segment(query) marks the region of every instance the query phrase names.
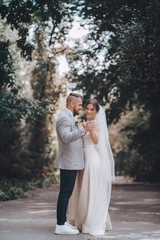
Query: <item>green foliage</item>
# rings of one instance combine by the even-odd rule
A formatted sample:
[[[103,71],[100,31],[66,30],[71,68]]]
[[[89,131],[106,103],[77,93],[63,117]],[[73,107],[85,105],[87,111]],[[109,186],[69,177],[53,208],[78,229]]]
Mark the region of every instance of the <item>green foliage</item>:
[[[31,55],[33,48],[33,47],[30,43],[26,42],[26,41],[28,34],[28,27],[31,23],[31,15],[33,14],[33,10],[34,10],[32,1],[28,1],[12,0],[14,1],[9,1],[8,5],[7,3],[6,5],[4,1],[1,1],[0,6],[0,11],[2,19],[6,18],[6,23],[11,25],[11,29],[15,29],[18,30],[19,37],[20,37],[18,41],[17,42],[17,46],[22,49],[22,56],[28,58],[26,59],[31,59]]]
[[[51,147],[52,138],[50,129],[53,122],[52,116],[48,110],[50,103],[56,103],[59,95],[60,89],[56,89],[53,80],[53,76],[55,69],[55,63],[47,55],[47,49],[63,36],[63,31],[57,31],[63,17],[64,20],[64,9],[67,16],[67,1],[26,1],[12,0],[7,3],[4,1],[0,1],[0,11],[1,17],[12,29],[16,29],[18,33],[17,47],[21,50],[21,55],[31,61],[31,55],[34,49],[36,49],[37,65],[33,73],[32,84],[34,100],[30,100],[21,94],[21,88],[16,83],[16,76],[14,72],[14,68],[11,55],[9,51],[9,42],[0,42],[0,72],[1,76],[0,89],[0,128],[1,132],[0,143],[0,156],[1,160],[0,165],[0,178],[3,179],[5,177],[9,178],[28,179],[36,178],[42,175],[43,167],[49,165],[54,159],[54,146]],[[35,31],[31,42],[30,29]],[[46,42],[50,44],[46,48]]]
[[[8,49],[9,45],[9,40],[8,42],[0,41],[0,74],[1,78],[0,85],[0,90],[2,87],[6,87],[8,85],[9,87],[13,86],[16,80],[15,74],[14,73],[12,69],[12,59]]]
[[[135,125],[130,126],[134,134],[131,136],[129,127],[125,129],[126,133],[132,142],[128,153],[125,153],[126,157],[126,165],[129,169],[125,171],[140,180],[159,181],[158,173],[160,170],[158,148],[160,144],[159,137],[160,129],[159,125],[160,111],[159,105],[160,99],[159,88],[160,90],[160,37],[160,29],[159,25],[160,15],[160,3],[158,0],[144,1],[123,1],[125,0],[107,1],[103,0],[97,1],[86,0],[81,2],[81,15],[89,26],[89,34],[84,40],[87,47],[82,47],[84,41],[80,40],[80,45],[77,44],[74,53],[68,56],[69,61],[72,71],[69,76],[72,81],[76,83],[76,89],[82,89],[85,95],[85,99],[91,96],[96,96],[101,104],[109,106],[106,110],[106,114],[108,123],[115,123],[119,120],[122,113],[129,109],[132,110],[133,106],[137,106],[139,110],[143,107],[143,117],[135,119]],[[147,117],[147,123],[143,120]],[[139,168],[137,167],[139,162]]]
[[[83,90],[85,100],[91,96],[96,96],[101,104],[109,106],[106,110],[108,123],[116,123],[120,118],[121,114],[135,106],[141,111],[133,123],[124,129],[129,139],[128,151],[120,152],[117,156],[120,160],[116,167],[122,172],[129,174],[138,180],[159,181],[158,173],[160,169],[158,149],[160,144],[159,137],[160,128],[159,124],[160,112],[159,104],[160,100],[159,90],[160,86],[160,37],[159,21],[160,17],[160,2],[156,0],[144,1],[111,0],[55,1],[41,0],[30,1],[11,0],[7,5],[5,1],[0,1],[0,12],[1,16],[11,28],[17,30],[19,37],[17,45],[21,50],[22,56],[30,60],[34,49],[37,65],[33,72],[31,81],[33,92],[34,102],[24,98],[20,93],[20,88],[15,84],[16,80],[12,62],[12,58],[8,50],[9,42],[0,42],[0,73],[2,77],[0,84],[0,121],[2,132],[1,142],[2,162],[6,173],[12,176],[16,174],[21,177],[28,176],[40,176],[43,172],[43,167],[53,163],[54,150],[50,146],[52,139],[50,132],[50,127],[53,123],[52,118],[48,111],[47,104],[52,103],[56,104],[61,88],[54,85],[56,58],[56,54],[65,50],[62,46],[56,51],[56,44],[62,44],[74,14],[78,12],[83,19],[82,25],[88,24],[89,35],[76,42],[74,51],[68,51],[68,58],[71,69],[68,78],[76,84],[76,89]],[[22,121],[29,128],[24,130],[25,140],[21,141],[21,131]],[[13,165],[14,174],[5,167],[5,162]],[[30,29],[33,30],[33,38],[30,42]],[[8,153],[13,153],[10,158]],[[2,150],[6,148],[7,153]]]
[[[0,57],[2,52],[2,58],[0,58],[0,67],[2,75],[0,89],[0,133],[1,131],[0,140],[0,178],[3,179],[4,177],[11,178],[9,177],[26,178],[31,178],[31,168],[33,165],[31,162],[27,145],[27,135],[24,141],[24,137],[27,133],[22,125],[22,119],[23,121],[23,126],[25,123],[29,123],[33,124],[38,117],[44,116],[44,106],[47,105],[43,102],[38,100],[32,100],[28,99],[19,93],[20,91],[20,87],[16,85],[16,77],[13,68],[12,58],[8,50],[9,44],[1,41],[0,48]]]
[[[18,198],[23,196],[24,192],[30,189],[31,189],[31,184],[29,182],[23,181],[19,181],[16,179],[11,179],[8,181],[9,180],[5,181],[7,180],[0,181],[0,201],[2,201],[14,199]]]
[[[9,91],[1,91],[0,96],[0,124],[3,126],[13,126],[14,124],[18,124],[23,119],[27,121],[25,122],[29,122],[33,123],[36,117],[39,117],[44,115],[44,109],[43,109],[45,105],[44,103],[37,100],[32,101],[19,94],[18,95],[19,88],[15,86],[14,88],[13,88]]]
[[[17,80],[13,69],[13,65],[12,58],[8,49],[9,47],[9,42],[0,42],[0,71],[1,75],[0,90],[0,124],[6,126],[12,126],[16,123],[17,124],[19,123],[21,119],[26,119],[26,121],[33,121],[36,115],[41,116],[43,115],[43,108],[44,104],[41,102],[36,100],[32,101],[19,94],[20,86],[16,86],[16,80]]]
[[[7,24],[10,25],[11,29],[16,29],[18,32],[19,38],[17,41],[17,46],[21,49],[21,53],[22,57],[24,57],[28,60],[32,60],[32,53],[35,48],[34,43],[32,45],[29,40],[29,30],[39,22],[45,24],[47,28],[50,21],[50,27],[52,24],[52,28],[49,43],[52,44],[52,40],[54,42],[53,36],[56,28],[58,29],[62,21],[64,21],[64,17],[67,16],[70,22],[69,15],[71,19],[72,17],[68,10],[69,6],[74,9],[72,5],[72,1],[54,0],[47,0],[43,1],[37,0],[33,1],[29,0],[25,1],[17,0],[10,0],[6,5],[6,1],[0,0],[0,9],[1,19],[5,19]],[[60,37],[64,37],[63,33]]]
[[[32,184],[37,187],[43,188],[41,187],[47,187],[53,184],[59,184],[59,176],[57,176],[53,173],[51,174],[47,177],[45,178],[41,178],[34,182],[36,183]]]
[[[129,176],[133,177],[136,181],[140,181],[159,182],[160,180],[159,172],[160,166],[158,159],[159,159],[159,149],[160,145],[159,136],[159,132],[156,132],[150,121],[150,113],[145,111],[145,109],[141,108],[137,115],[130,124],[126,125],[122,130],[122,134],[128,138],[128,146],[124,149],[118,152],[115,157],[116,163],[116,169],[119,174],[129,175]]]
[[[52,141],[52,132],[54,121],[52,115],[48,110],[48,106],[50,103],[55,104],[59,96],[60,91],[57,87],[54,82],[55,71],[56,65],[56,60],[53,56],[52,61],[46,57],[47,53],[47,46],[49,50],[49,46],[45,43],[47,33],[45,31],[46,27],[46,23],[44,24],[40,15],[37,18],[38,25],[35,31],[35,36],[34,41],[37,54],[36,59],[37,64],[32,72],[31,84],[33,91],[33,97],[38,100],[42,102],[46,98],[47,104],[45,110],[45,114],[42,116],[37,116],[33,124],[29,127],[30,135],[28,147],[30,154],[30,158],[34,164],[32,168],[32,176],[37,177],[41,177],[42,172],[44,166],[48,166],[53,163],[54,159],[54,154],[55,150]],[[53,44],[52,49],[55,50]]]
[[[3,201],[15,199],[22,197],[23,197],[25,192],[32,189],[37,188],[47,187],[53,184],[58,184],[59,182],[59,177],[54,174],[56,173],[53,173],[48,176],[44,178],[45,177],[41,177],[40,179],[33,181],[24,181],[13,178],[9,180],[5,180],[5,179],[0,181],[0,201]]]
[[[126,170],[126,173],[128,173],[137,180],[147,181],[154,182],[159,182],[160,180],[159,172],[160,168],[159,157],[159,151],[160,145],[159,136],[159,132],[155,131],[155,126],[152,126],[150,118],[150,116],[143,111],[138,114],[138,115],[133,124],[131,124],[124,129],[126,131],[127,135],[131,140],[132,138],[132,144],[129,145],[130,150],[131,154],[130,158],[128,158],[128,166]]]
[[[91,25],[88,37],[84,40],[88,47],[88,49],[76,46],[75,54],[73,57],[73,73],[72,78],[77,84],[77,89],[83,89],[86,96],[96,95],[102,104],[110,103],[110,108],[107,112],[107,117],[109,122],[117,121],[119,119],[121,112],[125,111],[128,102],[130,107],[136,103],[141,104],[145,104],[146,108],[157,112],[157,107],[153,107],[159,102],[159,94],[157,90],[159,87],[159,60],[160,39],[156,37],[160,34],[159,24],[160,8],[159,1],[149,1],[144,3],[144,1],[135,2],[131,1],[113,1],[106,1],[102,0],[93,2],[88,0],[83,3],[85,3],[84,8],[82,3],[82,13],[84,14],[85,18],[90,17],[90,21]],[[112,33],[107,31],[110,31],[108,25],[113,27]],[[103,57],[103,61],[99,60],[99,55]],[[82,66],[81,72],[79,66]]]

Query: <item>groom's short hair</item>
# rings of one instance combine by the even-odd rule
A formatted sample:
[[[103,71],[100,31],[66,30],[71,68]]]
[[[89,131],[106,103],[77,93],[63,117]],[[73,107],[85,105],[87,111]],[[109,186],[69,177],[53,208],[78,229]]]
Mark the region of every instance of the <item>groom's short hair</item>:
[[[75,98],[79,98],[83,99],[83,96],[79,94],[75,93],[71,92],[73,93],[70,93],[66,100],[66,102],[67,104],[74,100]]]
[[[83,99],[83,96],[79,94],[75,93],[70,93],[69,96],[73,96],[74,97]]]

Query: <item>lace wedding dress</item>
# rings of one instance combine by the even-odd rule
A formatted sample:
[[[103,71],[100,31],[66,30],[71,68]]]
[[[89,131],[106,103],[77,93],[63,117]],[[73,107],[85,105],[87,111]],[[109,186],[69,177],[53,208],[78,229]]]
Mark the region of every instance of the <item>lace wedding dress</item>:
[[[84,146],[85,168],[84,170],[78,172],[75,185],[74,190],[69,202],[68,211],[68,219],[70,223],[78,227],[79,230],[83,233],[87,233],[93,235],[104,235],[106,230],[112,229],[110,218],[108,213],[108,209],[110,200],[111,192],[111,179],[104,177],[104,168],[102,156],[99,152],[97,146],[93,142],[91,138],[90,133],[87,133],[83,138]],[[105,173],[107,175],[107,169]]]

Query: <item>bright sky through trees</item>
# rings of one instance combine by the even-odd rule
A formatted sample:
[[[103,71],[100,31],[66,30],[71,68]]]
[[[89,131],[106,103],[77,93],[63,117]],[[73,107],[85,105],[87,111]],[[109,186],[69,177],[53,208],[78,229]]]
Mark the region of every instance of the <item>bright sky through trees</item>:
[[[73,26],[71,30],[69,32],[68,37],[68,41],[67,39],[66,43],[70,48],[74,47],[75,41],[83,37],[88,33],[87,26],[86,27],[86,28],[81,27],[80,24],[80,18],[76,16],[74,22],[73,21]],[[69,70],[69,69],[65,56],[62,55],[58,57],[59,63],[59,72],[60,76],[61,76]]]

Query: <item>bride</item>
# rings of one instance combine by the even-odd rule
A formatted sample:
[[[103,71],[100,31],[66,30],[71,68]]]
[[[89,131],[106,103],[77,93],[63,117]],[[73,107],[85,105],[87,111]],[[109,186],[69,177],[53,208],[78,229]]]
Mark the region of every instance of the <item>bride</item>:
[[[93,235],[104,235],[106,230],[112,229],[112,227],[108,211],[110,201],[111,191],[111,183],[114,179],[114,162],[109,140],[107,125],[106,120],[105,113],[101,106],[99,106],[97,99],[89,99],[86,104],[85,111],[87,119],[87,123],[84,123],[83,126],[87,132],[83,137],[84,149],[85,165],[85,169],[78,172],[77,178],[73,192],[69,202],[68,211],[68,219],[71,224],[76,226],[83,233],[87,233]]]

